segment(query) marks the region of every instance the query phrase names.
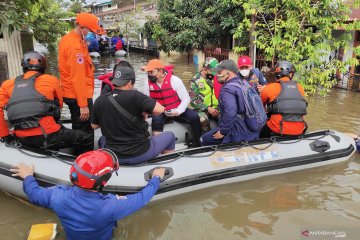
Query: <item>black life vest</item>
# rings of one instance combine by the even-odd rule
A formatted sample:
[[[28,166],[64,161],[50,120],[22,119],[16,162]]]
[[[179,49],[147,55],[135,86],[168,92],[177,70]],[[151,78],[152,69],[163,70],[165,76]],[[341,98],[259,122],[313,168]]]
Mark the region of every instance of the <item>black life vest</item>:
[[[42,117],[47,116],[54,116],[55,120],[58,120],[60,117],[60,109],[58,100],[50,100],[38,92],[35,88],[35,84],[36,78],[42,74],[38,73],[25,80],[23,75],[19,76],[15,79],[14,85],[14,89],[11,96],[9,101],[6,107],[8,119],[10,124],[17,130],[29,129],[32,128],[39,127],[39,121]]]
[[[299,90],[296,82],[290,81],[285,81],[287,82],[280,81],[281,87],[281,91],[279,95],[271,102],[267,105],[267,109],[269,114],[282,114],[282,121],[287,122],[304,122],[302,117],[307,114],[307,103],[305,99],[301,94]]]

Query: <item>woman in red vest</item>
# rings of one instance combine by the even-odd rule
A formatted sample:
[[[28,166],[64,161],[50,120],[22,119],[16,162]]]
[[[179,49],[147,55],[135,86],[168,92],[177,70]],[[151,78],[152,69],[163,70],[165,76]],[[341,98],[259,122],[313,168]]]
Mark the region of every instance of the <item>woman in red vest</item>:
[[[155,136],[156,135],[163,131],[165,120],[168,118],[172,118],[176,121],[189,123],[191,125],[193,133],[193,146],[200,146],[199,140],[200,138],[200,120],[198,114],[194,111],[188,108],[190,101],[189,95],[181,79],[174,75],[172,73],[173,66],[165,66],[159,59],[150,60],[144,70],[148,73],[148,89],[145,89],[145,94],[149,93],[150,97],[157,100],[160,104],[164,106],[166,110],[164,114],[153,116],[152,121],[152,130]]]

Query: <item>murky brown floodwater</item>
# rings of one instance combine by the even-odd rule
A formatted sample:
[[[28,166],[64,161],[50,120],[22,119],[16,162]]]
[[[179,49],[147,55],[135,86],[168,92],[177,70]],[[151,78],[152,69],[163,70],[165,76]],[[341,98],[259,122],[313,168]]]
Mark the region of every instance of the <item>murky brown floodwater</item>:
[[[134,239],[138,240],[147,239],[207,239],[224,239],[228,240],[237,239],[300,239],[300,229],[309,228],[321,228],[329,230],[346,231],[358,233],[357,238],[346,238],[360,240],[360,154],[355,159],[343,164],[286,174],[265,177],[244,182],[215,187],[165,199],[150,204],[144,209],[120,222],[114,238],[119,239]],[[328,97],[314,97],[309,99],[309,112],[307,120],[311,130],[330,128],[346,132],[353,132],[360,133],[359,108],[360,94],[335,89]],[[54,214],[50,211],[30,204],[24,201],[0,192],[0,232],[2,240],[24,239],[32,224],[51,222],[59,222]],[[175,74],[185,80],[189,80],[196,70],[193,66],[187,66],[186,57],[175,56],[170,58],[163,57],[164,62],[175,64]],[[138,70],[147,61],[148,57],[132,54],[130,61]],[[98,69],[112,68],[114,59],[102,59],[96,65]],[[143,80],[145,76],[141,71],[137,70],[137,74],[141,75],[139,81]],[[64,239],[64,233],[61,229],[58,239]],[[51,69],[56,72],[56,67]]]

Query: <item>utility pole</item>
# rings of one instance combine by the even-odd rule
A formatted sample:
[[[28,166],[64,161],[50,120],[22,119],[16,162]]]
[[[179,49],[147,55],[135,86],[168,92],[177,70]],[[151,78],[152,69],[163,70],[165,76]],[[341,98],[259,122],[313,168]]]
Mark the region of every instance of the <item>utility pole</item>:
[[[249,57],[252,59],[254,67],[256,64],[256,47],[255,43],[254,43],[256,39],[254,35],[253,37],[253,32],[255,31],[256,17],[256,13],[251,16],[251,27],[249,35],[249,40],[250,44],[249,49]]]

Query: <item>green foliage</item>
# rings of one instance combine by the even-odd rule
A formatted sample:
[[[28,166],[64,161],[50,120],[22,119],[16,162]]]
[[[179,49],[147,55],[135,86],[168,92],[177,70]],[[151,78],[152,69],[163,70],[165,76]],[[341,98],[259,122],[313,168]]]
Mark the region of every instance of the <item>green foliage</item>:
[[[71,5],[70,3],[68,11],[74,13],[79,13],[83,11],[83,9],[82,4],[86,1],[80,0],[72,0]]]
[[[11,33],[16,29],[22,29],[27,23],[22,16],[23,16],[23,13],[21,13],[17,12],[17,9],[14,1],[9,1],[5,0],[0,2],[0,33],[4,33],[2,32],[7,31]]]
[[[251,16],[256,13],[256,20],[255,29],[252,33],[256,38],[255,43],[257,47],[264,55],[267,60],[272,61],[272,66],[276,60],[287,60],[295,63],[297,70],[296,78],[300,81],[308,92],[315,93],[327,93],[335,83],[335,80],[330,77],[335,75],[337,68],[342,71],[346,71],[345,66],[349,64],[358,64],[357,59],[350,59],[349,61],[343,62],[335,58],[329,58],[330,53],[342,48],[346,51],[349,47],[350,35],[343,31],[338,31],[339,27],[349,29],[355,29],[356,25],[347,23],[349,12],[349,5],[345,4],[342,0],[273,0],[233,0],[233,2],[243,7],[246,15],[238,27],[235,33],[235,37],[241,38],[248,34],[251,28]],[[353,2],[352,8],[358,6],[358,0]],[[355,52],[360,51],[355,48]]]
[[[137,8],[136,11],[132,11],[128,13],[123,14],[119,20],[114,22],[116,29],[119,29],[121,34],[128,40],[140,40],[140,36],[139,34],[141,31],[140,20],[139,22],[138,17],[142,15],[142,12],[140,8]],[[128,47],[129,49],[129,45],[128,43]]]
[[[67,14],[61,7],[57,0],[14,0],[10,1],[5,1],[6,5],[5,8],[1,8],[0,12],[1,18],[0,17],[1,31],[7,30],[11,33],[14,29],[21,30],[28,29],[32,31],[36,40],[40,43],[50,45],[56,42],[57,38],[65,33],[66,27],[66,23],[58,20],[67,16]]]
[[[159,17],[150,19],[145,25],[144,30],[146,36],[149,36],[157,42],[160,50],[167,52],[173,51],[184,52],[188,52],[192,49],[201,49],[208,45],[218,45],[222,37],[234,31],[242,18],[243,12],[230,1],[226,1],[228,4],[219,4],[222,0],[158,0]]]

